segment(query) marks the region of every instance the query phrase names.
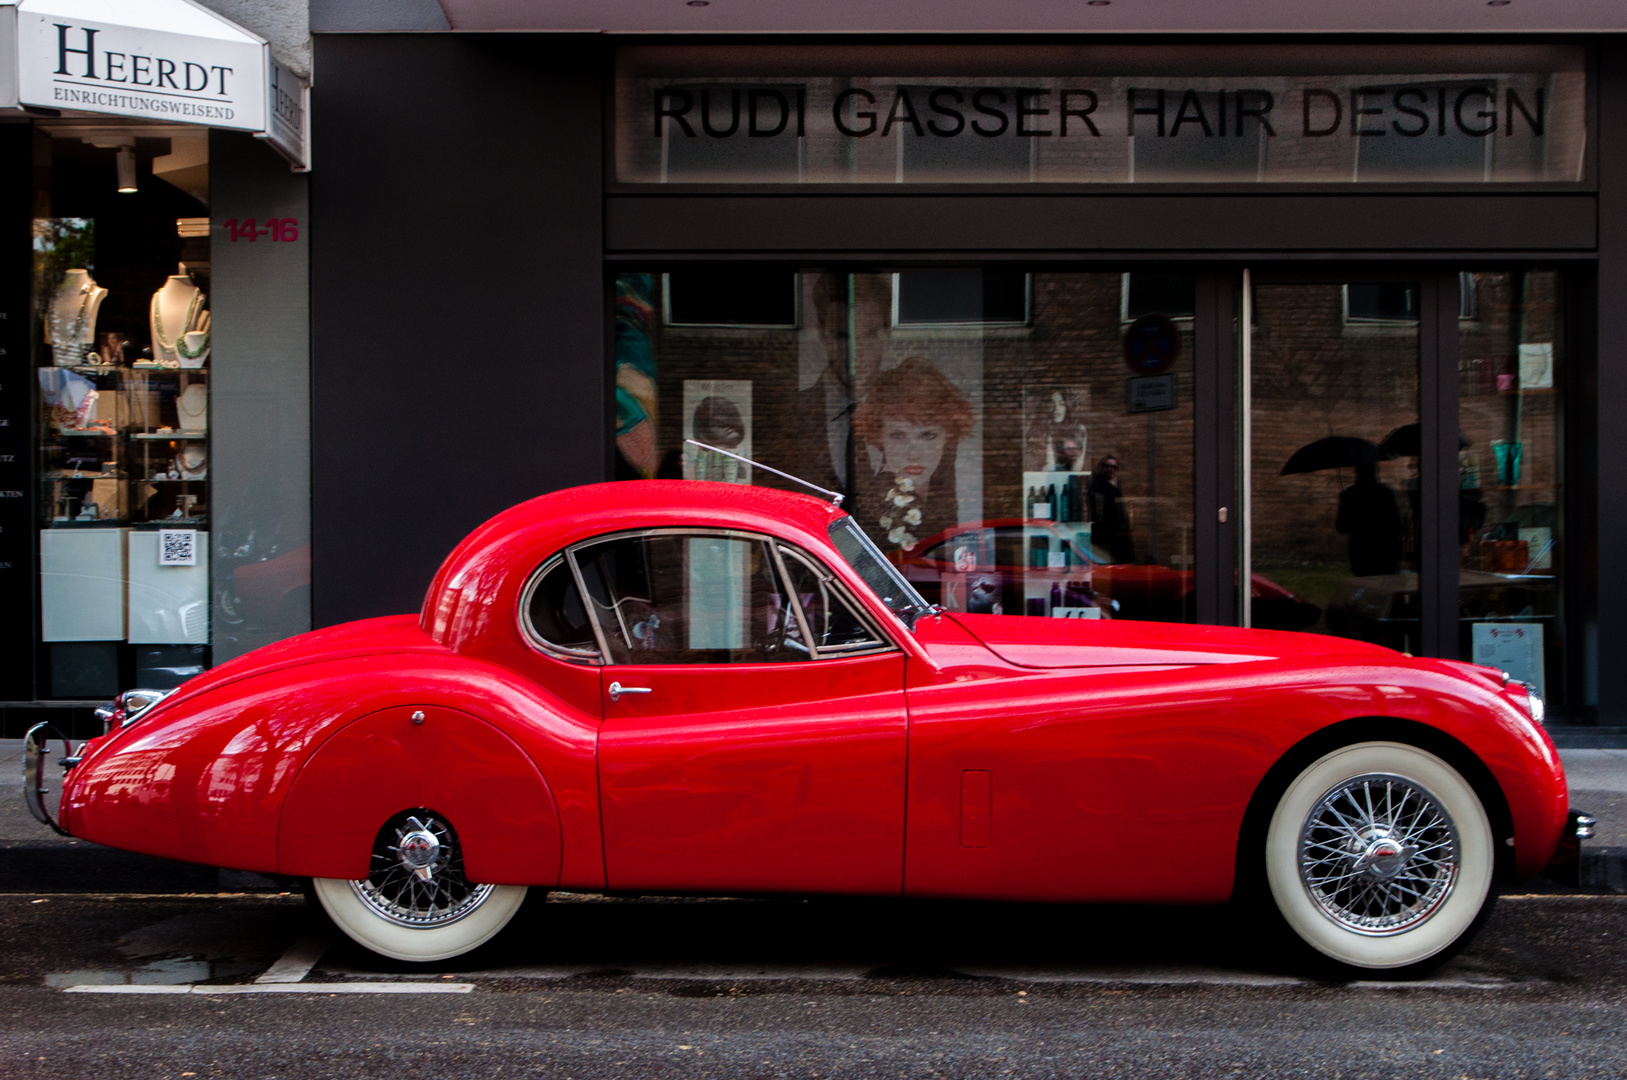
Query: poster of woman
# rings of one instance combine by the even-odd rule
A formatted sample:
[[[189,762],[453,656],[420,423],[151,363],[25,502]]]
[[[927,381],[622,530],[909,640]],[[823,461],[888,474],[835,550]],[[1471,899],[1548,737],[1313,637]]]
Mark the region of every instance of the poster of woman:
[[[957,472],[961,446],[972,435],[978,419],[966,395],[938,367],[922,356],[912,356],[872,376],[854,416],[854,429],[869,467],[859,478],[855,511],[859,521],[885,551],[909,549],[930,536],[978,515],[977,507],[963,508]]]

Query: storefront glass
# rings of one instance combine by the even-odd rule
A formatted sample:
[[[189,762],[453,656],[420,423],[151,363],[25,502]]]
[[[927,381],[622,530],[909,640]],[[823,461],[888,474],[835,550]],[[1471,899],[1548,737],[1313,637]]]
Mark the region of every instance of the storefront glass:
[[[1407,652],[1419,649],[1419,386],[1420,284],[1388,281],[1342,284],[1259,284],[1253,289],[1250,334],[1251,553],[1252,626],[1279,629],[1303,629],[1379,642]]]
[[[105,697],[128,685],[170,686],[207,666],[210,635],[209,382],[211,363],[207,132],[191,138],[139,138],[133,131],[51,139],[50,214],[34,221],[36,351],[40,411],[38,427],[39,602],[45,696],[71,699]]]
[[[1560,583],[1565,566],[1561,388],[1565,366],[1562,277],[1554,270],[1530,270],[1464,273],[1465,306],[1459,321],[1459,457],[1461,654],[1556,692],[1563,685],[1564,627]]]
[[[685,442],[694,439],[843,493],[854,518],[929,599],[953,610],[1060,617],[1191,620],[1193,604],[1193,407],[1191,353],[1194,278],[1181,272],[1068,273],[993,266],[865,272],[734,264],[621,274],[616,279],[617,442],[619,475],[700,479],[795,488],[775,475]]]

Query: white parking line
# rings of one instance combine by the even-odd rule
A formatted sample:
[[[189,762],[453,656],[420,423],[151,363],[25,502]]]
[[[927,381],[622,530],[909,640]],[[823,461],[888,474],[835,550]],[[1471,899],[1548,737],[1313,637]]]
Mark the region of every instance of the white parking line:
[[[64,988],[64,993],[163,995],[205,995],[210,996],[279,993],[286,994],[467,994],[474,990],[472,983],[358,982],[354,983],[260,983],[241,985],[83,985]]]
[[[299,983],[307,976],[329,946],[329,942],[324,938],[317,936],[308,936],[296,942],[272,965],[254,981],[259,985]]]

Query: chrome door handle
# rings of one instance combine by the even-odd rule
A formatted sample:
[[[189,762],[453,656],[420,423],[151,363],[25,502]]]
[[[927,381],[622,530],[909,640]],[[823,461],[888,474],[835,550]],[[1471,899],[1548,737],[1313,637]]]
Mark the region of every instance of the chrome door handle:
[[[612,702],[617,702],[623,694],[647,694],[652,692],[652,688],[624,686],[617,681],[613,681],[608,688],[608,694]]]

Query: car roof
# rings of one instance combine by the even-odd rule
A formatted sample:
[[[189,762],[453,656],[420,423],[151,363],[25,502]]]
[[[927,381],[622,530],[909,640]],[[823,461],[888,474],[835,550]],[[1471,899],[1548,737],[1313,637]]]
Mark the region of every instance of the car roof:
[[[829,558],[838,558],[827,537],[831,521],[846,515],[830,502],[799,493],[755,486],[702,481],[644,480],[610,482],[565,489],[537,497],[503,511],[473,530],[442,563],[425,597],[420,624],[439,641],[454,646],[479,632],[477,611],[517,603],[517,591],[534,568],[564,548],[596,536],[628,530],[664,527],[696,527],[737,529],[777,536]]]

